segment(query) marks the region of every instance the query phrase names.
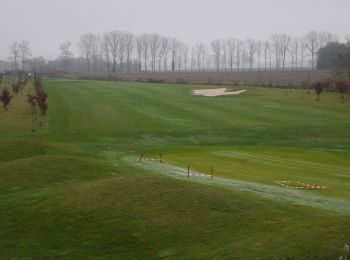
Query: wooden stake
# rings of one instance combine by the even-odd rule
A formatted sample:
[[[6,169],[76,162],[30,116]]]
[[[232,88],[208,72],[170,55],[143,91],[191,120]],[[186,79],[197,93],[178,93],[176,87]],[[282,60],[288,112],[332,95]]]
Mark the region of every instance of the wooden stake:
[[[162,154],[160,154],[160,163],[163,163]]]
[[[140,162],[143,158],[144,154],[142,153],[140,158],[139,160]]]
[[[211,170],[211,178],[213,178],[214,174],[214,169],[212,165]]]
[[[190,165],[188,165],[188,173],[187,177],[189,178],[190,174]]]

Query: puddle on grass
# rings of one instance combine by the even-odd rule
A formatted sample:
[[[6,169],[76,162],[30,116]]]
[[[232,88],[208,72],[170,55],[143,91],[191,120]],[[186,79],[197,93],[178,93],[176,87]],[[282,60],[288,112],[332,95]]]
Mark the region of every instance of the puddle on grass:
[[[198,175],[187,177],[187,170],[167,163],[165,164],[160,164],[159,162],[149,161],[139,161],[139,158],[134,156],[132,157],[124,157],[125,162],[134,166],[138,167],[174,178],[203,184],[223,187],[238,191],[248,192],[267,198],[285,201],[300,205],[309,206],[334,212],[334,213],[350,215],[350,201],[341,199],[333,198],[308,192],[269,185],[232,179],[217,177],[211,178],[207,175],[202,177],[200,172],[191,171],[191,174]]]

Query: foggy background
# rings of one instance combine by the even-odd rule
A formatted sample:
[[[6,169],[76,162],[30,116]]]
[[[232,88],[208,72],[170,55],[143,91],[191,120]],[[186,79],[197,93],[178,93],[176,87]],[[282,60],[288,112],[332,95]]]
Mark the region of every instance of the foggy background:
[[[350,0],[296,0],[292,1],[274,0],[217,0],[213,1],[203,0],[130,0],[126,1],[114,0],[1,0],[1,22],[0,59],[6,60],[9,55],[9,46],[12,42],[25,40],[29,41],[33,56],[43,56],[47,59],[56,59],[59,55],[59,46],[63,41],[70,40],[73,44],[72,49],[75,56],[80,55],[77,48],[77,43],[81,35],[88,32],[101,33],[113,30],[129,31],[136,34],[149,33],[157,33],[177,38],[190,44],[195,44],[200,42],[207,43],[216,38],[233,37],[243,39],[249,38],[264,39],[269,39],[273,33],[280,32],[298,36],[305,35],[309,30],[322,31],[329,31],[339,35],[341,40],[346,35],[350,33],[349,22]]]

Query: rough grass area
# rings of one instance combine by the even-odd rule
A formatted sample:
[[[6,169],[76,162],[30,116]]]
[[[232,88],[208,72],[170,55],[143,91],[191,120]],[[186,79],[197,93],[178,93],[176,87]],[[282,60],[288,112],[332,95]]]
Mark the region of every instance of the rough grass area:
[[[29,258],[35,259],[56,258],[84,259],[88,258],[151,259],[163,258],[176,259],[226,259],[282,259],[289,255],[293,259],[336,259],[341,255],[343,242],[350,238],[350,216],[347,209],[350,199],[350,137],[349,103],[341,104],[336,93],[323,93],[319,102],[315,102],[315,94],[297,90],[265,89],[247,86],[248,91],[243,95],[204,97],[191,95],[191,90],[208,87],[199,86],[57,80],[46,80],[44,85],[49,95],[49,110],[43,126],[31,133],[30,107],[26,102],[26,92],[31,91],[30,87],[14,100],[7,113],[0,111],[0,259]],[[193,171],[208,173],[214,165],[217,183],[189,181],[185,178],[176,179],[160,173],[160,162],[142,168],[136,159],[142,154],[157,158],[161,152],[169,166],[185,169],[189,163]],[[287,180],[328,185],[327,189],[298,191],[280,187],[273,182],[277,180]]]

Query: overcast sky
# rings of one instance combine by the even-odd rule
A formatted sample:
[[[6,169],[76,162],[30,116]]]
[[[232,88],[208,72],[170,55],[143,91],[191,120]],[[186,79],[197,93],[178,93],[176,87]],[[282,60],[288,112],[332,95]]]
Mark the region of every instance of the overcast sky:
[[[282,32],[297,36],[303,35],[310,30],[323,31],[328,31],[338,34],[341,38],[350,33],[350,0],[0,0],[0,59],[6,59],[9,55],[8,46],[14,41],[28,40],[35,56],[41,56],[52,59],[58,56],[60,43],[66,40],[74,42],[74,52],[80,35],[87,32],[100,33],[112,30],[126,30],[137,34],[153,32],[176,37],[183,41],[193,44],[199,42],[209,43],[212,39],[224,37],[267,39],[275,32]]]

